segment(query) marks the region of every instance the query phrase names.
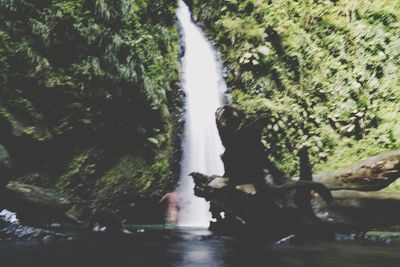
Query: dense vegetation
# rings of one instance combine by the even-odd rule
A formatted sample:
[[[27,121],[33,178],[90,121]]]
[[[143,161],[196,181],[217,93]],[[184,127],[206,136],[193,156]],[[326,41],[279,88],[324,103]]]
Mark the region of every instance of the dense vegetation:
[[[0,0],[0,142],[9,152],[15,167],[14,179],[70,192],[87,200],[94,206],[111,206],[122,210],[143,198],[156,200],[174,182],[179,164],[174,156],[179,128],[174,125],[180,115],[178,35],[175,19],[176,0]],[[400,3],[395,0],[348,1],[268,0],[190,0],[195,17],[216,43],[226,69],[226,76],[233,102],[249,113],[258,112],[269,121],[264,133],[263,142],[277,164],[291,175],[298,172],[298,150],[304,146],[309,147],[315,171],[330,171],[375,154],[400,147]]]
[[[70,191],[96,204],[105,205],[128,195],[131,200],[141,195],[159,195],[166,187],[169,176],[173,142],[172,124],[179,105],[177,93],[179,86],[178,35],[175,25],[176,1],[168,0],[147,1],[143,0],[1,0],[0,5],[0,142],[9,150],[17,169],[16,177],[22,180]]]
[[[219,0],[213,1],[195,0],[190,2],[195,17],[215,41],[227,70],[227,80],[234,103],[249,112],[258,112],[270,120],[264,135],[265,145],[280,166],[293,175],[298,171],[297,151],[303,146],[309,146],[315,171],[328,171],[351,164],[362,158],[400,147],[400,2],[395,0],[350,1],[269,0]]]

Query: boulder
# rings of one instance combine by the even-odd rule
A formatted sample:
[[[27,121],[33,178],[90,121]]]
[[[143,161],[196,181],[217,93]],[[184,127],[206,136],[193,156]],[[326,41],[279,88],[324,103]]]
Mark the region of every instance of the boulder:
[[[4,207],[8,209],[16,212],[23,223],[33,225],[40,225],[43,223],[49,223],[54,220],[59,222],[72,223],[78,225],[83,225],[87,223],[92,213],[92,211],[84,201],[79,198],[75,197],[49,189],[43,188],[37,186],[29,185],[13,181],[11,181],[6,187],[4,191]]]

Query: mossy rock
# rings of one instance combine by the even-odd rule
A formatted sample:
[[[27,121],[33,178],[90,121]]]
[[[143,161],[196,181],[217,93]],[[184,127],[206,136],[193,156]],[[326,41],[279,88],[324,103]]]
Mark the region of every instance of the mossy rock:
[[[94,191],[92,197],[94,204],[101,207],[109,205],[117,207],[125,206],[127,204],[138,199],[159,199],[166,189],[169,179],[169,158],[162,155],[157,155],[153,162],[147,162],[140,153],[135,153],[120,157],[114,165],[101,177],[97,183]]]

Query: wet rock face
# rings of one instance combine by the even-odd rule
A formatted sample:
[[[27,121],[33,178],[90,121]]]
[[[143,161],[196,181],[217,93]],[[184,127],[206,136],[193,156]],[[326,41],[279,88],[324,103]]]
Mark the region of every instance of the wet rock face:
[[[66,234],[38,228],[16,224],[13,224],[5,222],[3,226],[0,229],[0,240],[16,240],[20,241],[25,240],[39,240],[43,241],[58,240],[72,240],[74,237]],[[1,220],[0,225],[1,227]]]
[[[11,168],[12,166],[10,158],[8,153],[6,149],[0,144],[0,189],[6,185],[9,182],[10,178]]]
[[[7,224],[7,223],[4,219],[0,217],[0,229],[6,226]]]
[[[68,195],[54,190],[21,183],[13,181],[10,181],[4,190],[4,206],[8,209],[17,212],[21,220],[21,223],[29,225],[45,225],[49,218],[55,219],[57,222],[70,223],[81,225],[87,221],[91,213],[92,213],[86,202],[79,198]]]

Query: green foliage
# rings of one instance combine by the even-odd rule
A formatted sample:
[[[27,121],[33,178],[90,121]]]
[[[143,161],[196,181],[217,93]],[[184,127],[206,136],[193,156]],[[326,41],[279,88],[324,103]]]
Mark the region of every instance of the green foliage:
[[[330,170],[352,164],[362,158],[387,150],[400,148],[400,43],[398,37],[400,33],[400,3],[394,0],[352,1],[319,1],[299,0],[267,1],[253,0],[241,1],[231,0],[227,1],[219,0],[215,1],[193,0],[194,17],[203,22],[209,35],[215,40],[227,71],[228,84],[233,98],[233,102],[250,113],[260,111],[269,121],[264,134],[264,144],[280,166],[291,174],[298,172],[297,150],[304,145],[309,147],[316,170]]]
[[[136,154],[138,155],[128,155],[119,159],[117,163],[103,176],[101,183],[107,184],[106,189],[115,185],[123,187],[135,187],[130,192],[141,193],[147,192],[149,197],[152,194],[156,193],[156,191],[148,192],[153,183],[168,177],[168,158],[164,158],[157,157],[158,162],[152,164],[146,163],[142,155]]]
[[[138,198],[155,199],[162,197],[169,185],[174,183],[174,177],[171,177],[171,166],[170,166],[172,151],[171,141],[166,137],[170,134],[161,133],[153,138],[158,141],[156,146],[150,142],[148,147],[131,152],[112,151],[96,148],[92,148],[80,151],[71,157],[59,176],[52,184],[47,185],[72,194],[86,200],[93,205],[97,207],[102,206],[111,206],[120,207],[128,204],[133,200]],[[154,152],[153,155],[149,155],[150,150]],[[36,178],[39,183],[41,178]]]
[[[162,128],[168,120],[168,115],[164,111],[170,105],[168,97],[178,80],[178,36],[174,22],[175,2],[170,0],[144,1],[120,0],[116,1],[106,0],[80,0],[76,1],[54,0],[37,1],[15,0],[0,1],[0,102],[1,115],[12,124],[11,117],[25,128],[24,133],[30,135],[35,139],[46,140],[80,128],[89,128],[94,131],[101,130],[104,126],[113,127],[130,122],[132,128],[144,128],[151,137],[153,128]],[[140,118],[143,113],[148,115],[147,121]],[[47,134],[43,135],[39,129],[45,129]]]
[[[145,193],[147,197],[159,194],[166,188],[170,174],[172,153],[172,125],[178,100],[174,98],[179,85],[179,37],[175,22],[176,0],[0,0],[0,127],[7,123],[12,130],[11,137],[1,132],[0,143],[6,143],[15,154],[22,173],[20,179],[65,191],[84,198],[94,205],[113,203],[128,191],[134,196]],[[31,146],[35,148],[31,154],[41,159],[34,166],[25,168],[28,163],[18,156]],[[31,170],[41,175],[30,175]]]
[[[170,151],[166,148],[158,150],[157,154],[153,160],[149,161],[144,158],[144,153],[140,151],[134,154],[128,154],[119,158],[114,165],[99,178],[91,191],[91,197],[95,205],[102,206],[113,205],[117,206],[122,204],[126,205],[128,201],[132,201],[139,198],[156,199],[160,199],[173,178],[170,175]],[[118,203],[120,201],[125,203]]]
[[[61,188],[67,187],[74,180],[75,176],[85,173],[85,178],[89,177],[89,176],[95,172],[96,165],[89,161],[90,157],[94,152],[93,150],[89,149],[78,154],[74,156],[70,162],[68,163],[64,172],[56,181],[56,187]]]

